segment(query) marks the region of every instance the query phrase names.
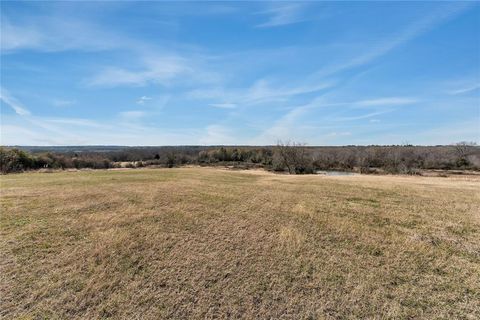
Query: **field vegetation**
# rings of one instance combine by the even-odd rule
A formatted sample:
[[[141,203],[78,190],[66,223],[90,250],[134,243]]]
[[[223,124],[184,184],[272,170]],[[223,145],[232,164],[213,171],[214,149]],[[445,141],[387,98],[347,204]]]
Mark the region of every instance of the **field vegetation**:
[[[1,176],[0,255],[0,317],[4,319],[98,319],[102,318],[145,319],[227,318],[264,319],[480,319],[480,180],[468,175],[446,178],[362,175],[335,177],[308,175],[277,175],[260,170],[238,171],[199,167],[191,168],[85,171],[45,173],[33,172]]]
[[[463,142],[447,146],[414,146],[410,145],[376,146],[311,147],[294,142],[280,142],[275,146],[253,147],[223,147],[193,146],[159,147],[24,147],[21,149],[0,147],[0,171],[4,173],[21,172],[25,170],[83,168],[102,169],[126,166],[131,168],[148,166],[165,167],[175,167],[187,165],[218,166],[233,166],[239,168],[264,168],[271,171],[286,172],[293,174],[314,173],[319,170],[330,170],[353,171],[365,173],[419,174],[423,170],[480,170],[480,148],[474,143]]]

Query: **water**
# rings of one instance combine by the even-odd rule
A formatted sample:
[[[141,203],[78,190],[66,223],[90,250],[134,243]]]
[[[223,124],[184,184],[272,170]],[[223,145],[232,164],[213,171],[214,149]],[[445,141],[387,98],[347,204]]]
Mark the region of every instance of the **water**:
[[[315,173],[330,176],[346,176],[355,175],[357,174],[353,172],[339,171],[318,171]]]

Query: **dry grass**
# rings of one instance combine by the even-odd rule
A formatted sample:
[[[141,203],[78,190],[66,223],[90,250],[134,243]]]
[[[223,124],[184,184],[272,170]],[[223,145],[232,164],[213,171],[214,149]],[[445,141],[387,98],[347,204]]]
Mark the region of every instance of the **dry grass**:
[[[341,177],[273,175],[261,172],[239,172],[202,168],[177,169],[147,169],[123,171],[101,171],[15,174],[1,177],[1,209],[0,316],[5,319],[68,318],[147,318],[247,318],[336,319],[371,318],[480,319],[480,181],[476,178],[438,178],[357,176]]]

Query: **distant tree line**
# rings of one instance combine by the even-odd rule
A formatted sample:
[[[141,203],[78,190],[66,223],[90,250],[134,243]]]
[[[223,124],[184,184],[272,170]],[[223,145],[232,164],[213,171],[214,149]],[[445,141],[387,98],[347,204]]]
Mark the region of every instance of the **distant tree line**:
[[[147,166],[174,167],[185,165],[215,166],[219,165],[240,168],[264,168],[268,170],[293,174],[303,174],[314,173],[320,170],[330,170],[353,171],[364,173],[384,172],[388,173],[415,174],[424,169],[461,170],[480,170],[480,148],[474,143],[461,143],[445,146],[414,146],[410,145],[319,147],[309,147],[302,144],[290,142],[280,142],[274,146],[259,147],[247,146],[229,147],[221,146],[204,147],[198,146],[160,147],[112,147],[107,150],[97,147],[63,147],[59,150],[54,148],[14,148],[0,147],[0,164],[2,173],[7,173],[38,169],[54,169],[81,168],[102,169],[121,167],[143,167]]]
[[[49,153],[34,154],[15,148],[10,148],[0,147],[0,165],[1,173],[22,172],[22,171],[46,168],[53,169],[61,169],[74,168],[79,169],[83,168],[102,169],[113,168],[114,164],[109,158],[99,154],[92,154],[79,156],[57,153]]]

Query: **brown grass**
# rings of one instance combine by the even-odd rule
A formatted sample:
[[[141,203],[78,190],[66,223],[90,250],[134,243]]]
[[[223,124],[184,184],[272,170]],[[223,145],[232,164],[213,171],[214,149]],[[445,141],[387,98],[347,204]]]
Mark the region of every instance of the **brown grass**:
[[[183,168],[21,174],[1,176],[0,317],[7,319],[138,318],[152,319],[217,318],[351,319],[355,318],[394,319],[479,319],[480,315],[480,183],[477,177],[441,178],[366,176],[333,177],[276,175],[253,171],[242,172],[203,168]]]

